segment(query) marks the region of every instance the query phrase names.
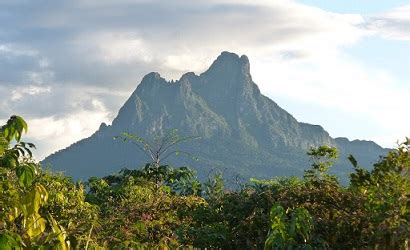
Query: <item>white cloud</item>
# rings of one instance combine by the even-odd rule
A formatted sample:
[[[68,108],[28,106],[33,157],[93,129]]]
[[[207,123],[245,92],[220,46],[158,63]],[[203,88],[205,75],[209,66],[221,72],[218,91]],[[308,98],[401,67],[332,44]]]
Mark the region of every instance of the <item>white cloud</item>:
[[[12,90],[11,95],[11,100],[13,101],[17,101],[21,99],[26,95],[30,95],[33,96],[45,93],[50,93],[51,91],[51,87],[49,86],[43,86],[29,85],[28,87],[22,88]]]
[[[408,111],[408,101],[410,97],[410,88],[402,88],[396,85],[396,79],[387,71],[369,68],[357,62],[353,59],[340,53],[338,57],[329,57],[305,62],[299,61],[260,62],[256,60],[253,67],[255,81],[260,84],[262,90],[274,99],[278,98],[297,101],[303,105],[314,105],[317,113],[324,109],[331,109],[334,114],[347,115],[344,127],[338,129],[327,126],[323,126],[330,131],[332,136],[343,136],[355,139],[352,135],[362,134],[361,139],[372,139],[385,146],[393,147],[396,140],[402,140],[408,133],[408,124],[410,124],[410,117],[405,115]],[[306,121],[325,125],[330,118],[323,114],[318,120],[309,119]],[[353,124],[358,121],[362,124]],[[312,108],[310,112],[316,112]],[[354,118],[356,116],[361,118]]]
[[[13,44],[0,44],[0,55],[2,54],[5,56],[34,56],[38,55],[38,51],[28,48],[24,46]]]
[[[92,47],[96,47],[95,54],[95,60],[104,62],[105,63],[111,65],[127,63],[132,63],[140,61],[147,63],[150,63],[152,60],[151,56],[147,48],[147,46],[141,38],[131,32],[103,32],[101,33],[95,33],[91,36],[87,35],[88,36],[78,37],[76,41],[83,45],[88,44]]]
[[[88,53],[84,56],[114,66],[141,62],[151,66],[154,71],[160,71],[170,78],[176,78],[184,71],[200,71],[205,69],[210,61],[223,50],[229,50],[239,53],[248,54],[252,53],[259,56],[270,55],[278,56],[285,55],[290,55],[295,59],[331,53],[335,54],[340,47],[351,45],[361,38],[365,32],[358,27],[363,21],[361,15],[339,14],[324,11],[318,8],[310,7],[290,1],[203,1],[193,4],[186,1],[176,1],[172,4],[155,5],[152,1],[150,5],[130,5],[129,9],[135,9],[136,13],[130,12],[122,13],[123,9],[117,11],[124,15],[115,20],[119,27],[109,27],[95,31],[85,32],[75,38],[75,45],[80,47]],[[139,15],[146,19],[134,19]],[[144,8],[150,9],[147,14]],[[98,6],[103,9],[107,6]]]
[[[77,141],[87,137],[94,133],[102,122],[109,123],[112,119],[112,114],[100,100],[92,99],[90,102],[92,107],[79,107],[73,112],[69,112],[61,116],[51,116],[35,118],[28,116],[24,116],[29,128],[27,135],[23,135],[23,141],[32,142],[36,145],[37,149],[33,151],[33,153],[36,159],[41,160],[55,151],[66,147]],[[43,90],[33,88],[26,91],[29,95]],[[9,117],[0,118],[0,125],[5,123]]]
[[[400,7],[399,7],[381,14],[369,17],[366,25],[369,30],[375,34],[390,39],[406,41],[410,41],[410,5],[405,5]]]
[[[34,151],[35,157],[40,160],[59,149],[67,147],[73,143],[89,136],[97,130],[102,122],[109,122],[111,119],[111,114],[99,100],[92,100],[92,104],[95,110],[80,110],[72,114],[57,118],[58,117],[48,117],[33,119],[28,119],[27,121],[29,125],[29,132],[24,140],[34,142],[37,146],[38,150]]]

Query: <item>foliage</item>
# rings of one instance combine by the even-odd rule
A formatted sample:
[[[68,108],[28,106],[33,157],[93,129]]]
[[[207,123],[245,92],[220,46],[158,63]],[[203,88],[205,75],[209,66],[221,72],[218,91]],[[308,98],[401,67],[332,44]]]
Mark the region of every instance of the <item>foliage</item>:
[[[60,225],[65,228],[67,238],[70,242],[71,247],[76,248],[83,248],[87,245],[91,247],[95,247],[98,246],[95,235],[93,231],[99,228],[98,207],[85,201],[86,193],[84,185],[80,183],[74,183],[71,178],[58,174],[43,172],[39,178],[39,182],[49,191],[48,201],[40,210],[44,213],[50,213]]]
[[[204,191],[203,195],[209,200],[213,200],[214,201],[223,198],[224,192],[224,184],[223,177],[221,173],[218,173],[212,177],[208,177],[208,181],[204,183]]]
[[[1,210],[0,219],[0,248],[4,249],[46,246],[53,246],[64,249],[69,248],[69,242],[66,238],[66,233],[64,228],[58,224],[51,214],[47,213],[42,213],[40,209],[47,203],[49,197],[49,193],[43,185],[38,181],[41,169],[30,159],[32,155],[30,149],[35,147],[30,143],[25,143],[20,141],[22,134],[27,131],[27,124],[20,116],[12,116],[4,126],[0,129],[0,196],[1,194],[0,205]],[[16,142],[12,148],[10,145],[14,139]]]
[[[167,131],[164,135],[156,135],[152,141],[142,138],[137,135],[123,132],[121,136],[114,137],[114,139],[120,139],[126,142],[130,142],[146,155],[150,159],[150,163],[146,167],[147,171],[151,172],[150,174],[154,180],[156,184],[157,188],[161,185],[163,171],[167,171],[161,163],[161,162],[165,160],[172,155],[177,155],[182,154],[187,155],[192,157],[189,153],[174,148],[179,144],[185,141],[197,138],[199,137],[181,137],[176,129]]]
[[[285,210],[282,206],[275,204],[272,208],[270,213],[271,227],[266,240],[265,245],[265,249],[280,249],[293,248],[297,249],[300,248],[309,249],[313,248],[306,242],[309,242],[311,237],[311,232],[313,228],[313,223],[312,218],[309,213],[305,208],[297,208],[293,210]]]
[[[323,249],[327,248],[346,249],[380,248],[387,249],[408,249],[409,228],[409,194],[410,142],[408,138],[376,163],[371,171],[363,169],[353,156],[349,157],[354,169],[348,186],[341,186],[336,177],[327,173],[338,156],[337,148],[325,146],[310,149],[307,154],[311,159],[311,168],[305,171],[304,177],[283,177],[266,180],[253,179],[236,190],[227,190],[221,173],[209,177],[205,183],[200,183],[195,173],[187,167],[176,168],[163,163],[169,155],[179,152],[173,147],[186,139],[173,132],[149,142],[133,135],[125,134],[118,138],[133,142],[150,156],[151,162],[140,169],[124,169],[117,173],[102,178],[92,177],[86,184],[76,183],[69,177],[45,171],[32,159],[31,151],[35,145],[21,141],[22,134],[27,131],[27,125],[21,117],[13,116],[0,130],[0,249],[45,248],[66,249],[70,248],[83,249],[205,248],[212,249]]]
[[[391,150],[386,156],[381,158],[374,166],[373,171],[368,171],[360,167],[353,156],[349,157],[355,170],[351,175],[351,189],[365,197],[364,207],[370,221],[367,229],[369,231],[367,238],[370,244],[385,246],[389,248],[396,248],[401,245],[410,238],[410,209],[409,205],[410,189],[410,138],[406,138],[406,141],[398,145],[398,148]]]
[[[317,148],[313,147],[306,153],[310,158],[312,162],[312,168],[306,171],[304,177],[309,180],[313,183],[317,183],[323,181],[327,181],[331,180],[336,181],[336,177],[328,174],[329,169],[338,157],[338,153],[337,148],[324,145]]]
[[[123,172],[122,176],[115,181],[112,178],[104,179],[93,178],[89,180],[90,192],[87,199],[101,208],[101,227],[98,233],[100,240],[104,246],[111,248],[115,246],[137,246],[154,247],[167,246],[180,247],[179,238],[184,237],[183,235],[178,235],[179,229],[183,226],[189,225],[192,220],[191,213],[200,207],[206,204],[204,200],[198,196],[190,195],[182,196],[171,191],[169,187],[164,185],[157,189],[155,187],[155,183],[142,177],[135,177],[131,174]]]
[[[20,141],[22,135],[28,128],[26,123],[21,117],[12,116],[8,122],[1,128],[0,135],[0,186],[0,245],[0,249],[41,248],[49,248],[66,249],[73,247],[96,246],[88,235],[90,228],[97,219],[97,208],[85,202],[85,191],[82,185],[75,185],[70,178],[59,175],[43,172],[38,164],[33,161],[31,150],[35,145]],[[9,145],[15,140],[14,146]]]

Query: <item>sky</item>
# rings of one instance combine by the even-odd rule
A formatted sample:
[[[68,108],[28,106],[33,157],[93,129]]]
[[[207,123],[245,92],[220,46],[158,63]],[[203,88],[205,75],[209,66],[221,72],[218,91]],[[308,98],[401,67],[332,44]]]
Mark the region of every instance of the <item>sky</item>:
[[[158,72],[168,80],[177,79],[185,72],[202,73],[223,50],[249,56],[251,67],[251,74],[261,91],[293,115],[297,120],[323,126],[334,137],[346,137],[350,139],[372,140],[385,147],[394,147],[397,141],[409,136],[410,70],[410,1],[341,0],[250,0],[171,0],[167,1],[151,0],[72,0],[68,1],[42,0],[0,0],[0,125],[13,114],[24,116],[29,125],[29,132],[24,139],[38,145],[34,155],[40,160],[52,153],[94,133],[102,122],[110,124],[122,105],[139,83],[144,75],[150,72]]]

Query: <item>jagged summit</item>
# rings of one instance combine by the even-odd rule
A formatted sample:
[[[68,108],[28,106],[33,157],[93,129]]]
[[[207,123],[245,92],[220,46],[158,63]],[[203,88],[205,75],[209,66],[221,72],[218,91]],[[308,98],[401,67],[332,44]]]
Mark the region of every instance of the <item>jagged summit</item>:
[[[189,80],[199,77],[193,72],[186,72],[188,73],[184,73],[181,77],[179,81],[176,82],[179,82],[184,81],[185,79]]]
[[[241,77],[246,80],[251,78],[250,71],[250,66],[248,57],[245,55],[240,56],[234,53],[223,51],[212,64],[208,70],[198,76],[193,72],[188,72],[182,75],[180,79],[174,82],[168,81],[162,77],[158,72],[151,72],[144,76],[141,82],[134,93],[136,93],[139,91],[145,91],[146,87],[152,90],[152,85],[156,85],[161,84],[165,85],[169,83],[176,83],[175,86],[179,83],[196,81],[195,80],[200,77],[211,77],[215,75],[218,77],[225,74],[227,78],[231,78],[231,82],[237,83],[242,82],[237,78]],[[226,78],[222,81],[226,82]],[[236,75],[239,77],[232,77]]]
[[[216,62],[231,62],[238,61],[242,63],[243,64],[249,64],[249,60],[247,56],[245,55],[239,56],[238,54],[226,51],[223,51],[217,58],[215,61]]]
[[[138,86],[139,88],[143,88],[152,84],[164,83],[168,83],[167,82],[164,78],[162,78],[158,72],[152,72],[144,76],[141,82]]]
[[[197,163],[183,157],[171,158],[169,163],[180,166],[189,165],[198,171],[199,176],[205,178],[210,171],[222,171],[227,179],[238,175],[246,179],[251,177],[262,178],[269,178],[276,175],[302,175],[307,161],[305,152],[311,145],[338,145],[344,158],[333,170],[343,177],[350,169],[344,157],[351,153],[355,154],[359,162],[366,163],[377,160],[379,155],[385,152],[381,147],[367,147],[370,142],[353,143],[349,141],[334,139],[320,126],[298,122],[293,116],[278,106],[274,101],[263,95],[251,78],[249,61],[247,57],[228,52],[222,52],[209,68],[203,74],[186,73],[177,82],[170,82],[161,77],[159,73],[153,72],[146,75],[122,107],[110,126],[102,124],[99,130],[90,137],[79,142],[46,158],[43,163],[51,164],[55,170],[62,170],[76,178],[86,179],[91,176],[102,176],[119,170],[125,167],[132,168],[139,167],[149,160],[131,145],[114,141],[113,137],[124,132],[134,133],[148,139],[159,134],[164,134],[167,130],[176,128],[184,135],[201,137],[203,139],[188,143],[181,148],[200,158]]]
[[[212,64],[209,69],[205,72],[202,74],[220,74],[224,72],[230,74],[234,73],[243,75],[248,76],[250,76],[250,65],[248,57],[245,55],[240,56],[234,53],[223,51]]]

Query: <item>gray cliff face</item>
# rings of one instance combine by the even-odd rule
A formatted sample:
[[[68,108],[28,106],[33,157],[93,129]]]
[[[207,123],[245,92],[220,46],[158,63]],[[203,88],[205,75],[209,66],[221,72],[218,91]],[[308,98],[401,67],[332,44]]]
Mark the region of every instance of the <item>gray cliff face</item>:
[[[43,162],[51,164],[53,169],[64,171],[75,178],[85,179],[91,176],[101,176],[117,171],[124,167],[133,168],[141,166],[148,160],[131,145],[123,144],[113,141],[112,137],[125,132],[135,133],[145,138],[164,133],[169,129],[176,128],[184,135],[201,135],[201,139],[180,146],[185,150],[199,157],[200,161],[194,162],[180,157],[172,159],[171,163],[177,165],[189,165],[196,169],[202,178],[212,170],[219,170],[229,177],[238,175],[246,179],[250,177],[269,178],[275,175],[301,175],[307,166],[305,152],[312,145],[329,145],[338,146],[344,154],[357,152],[359,160],[364,159],[366,164],[376,160],[380,154],[384,154],[385,150],[371,142],[351,142],[341,139],[333,140],[321,126],[301,123],[271,100],[262,94],[250,75],[250,66],[248,58],[224,51],[213,63],[208,70],[198,76],[193,73],[186,73],[177,82],[168,82],[157,73],[151,73],[145,76],[137,88],[123,106],[110,126],[103,124],[94,135],[48,157]],[[343,160],[336,167],[334,171],[343,176],[351,169],[342,167],[347,163]]]

